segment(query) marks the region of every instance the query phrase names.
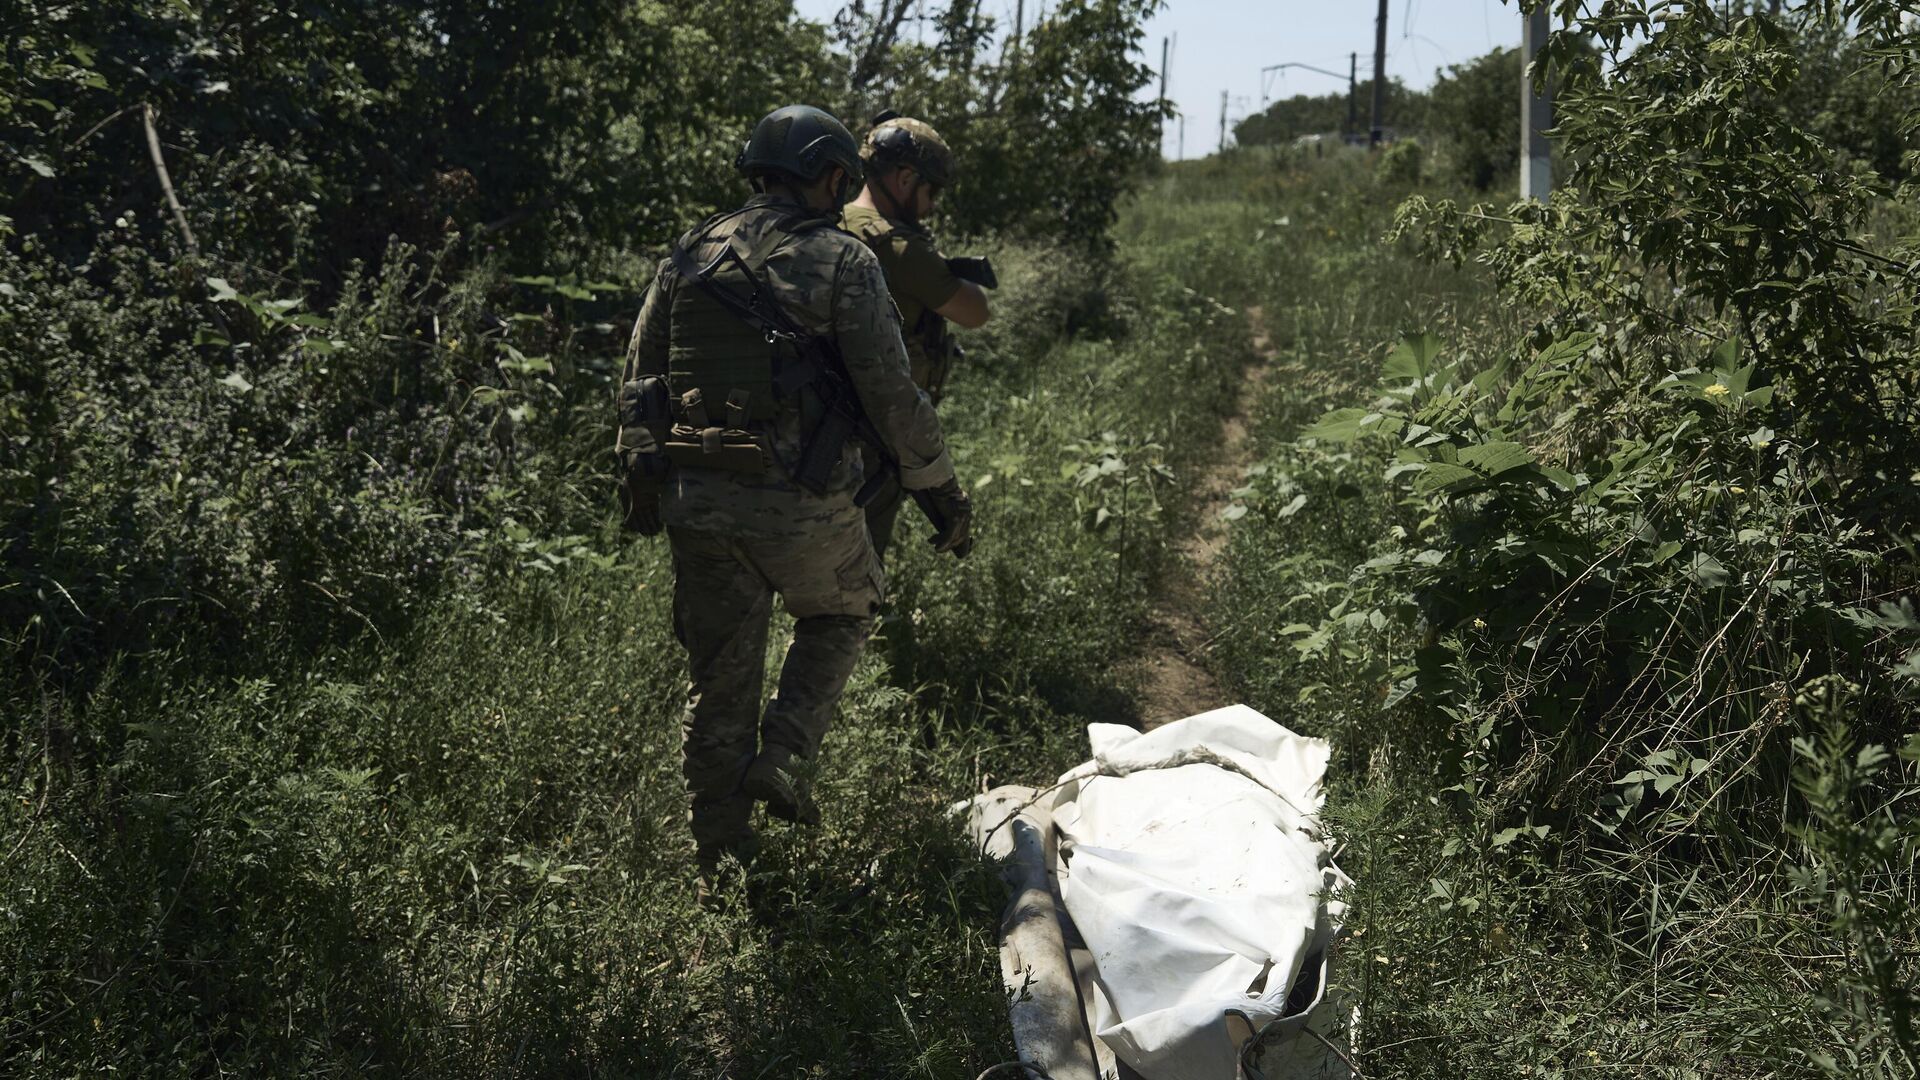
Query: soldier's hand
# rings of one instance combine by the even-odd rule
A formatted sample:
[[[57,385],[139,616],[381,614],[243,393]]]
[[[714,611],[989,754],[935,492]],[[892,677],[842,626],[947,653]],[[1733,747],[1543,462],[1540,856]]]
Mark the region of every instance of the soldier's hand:
[[[663,530],[663,523],[660,516],[660,493],[658,485],[647,481],[644,477],[629,472],[623,484],[625,510],[623,528],[647,537],[659,535]]]
[[[928,494],[945,525],[929,542],[937,552],[953,552],[957,558],[964,558],[971,550],[971,520],[972,512],[970,499],[961,489],[957,480],[951,478],[943,484],[929,490]]]

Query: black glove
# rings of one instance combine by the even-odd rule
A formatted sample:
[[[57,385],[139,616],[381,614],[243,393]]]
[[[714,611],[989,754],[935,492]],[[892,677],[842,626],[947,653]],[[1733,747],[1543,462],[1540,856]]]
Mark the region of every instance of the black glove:
[[[971,549],[971,524],[972,510],[970,500],[960,487],[957,478],[951,478],[944,483],[925,492],[930,508],[944,524],[936,535],[930,538],[929,542],[937,552],[953,552],[957,558],[965,558]]]
[[[644,536],[655,536],[663,531],[660,509],[661,485],[657,480],[647,476],[642,470],[634,469],[627,473],[622,485],[624,510],[623,528]]]

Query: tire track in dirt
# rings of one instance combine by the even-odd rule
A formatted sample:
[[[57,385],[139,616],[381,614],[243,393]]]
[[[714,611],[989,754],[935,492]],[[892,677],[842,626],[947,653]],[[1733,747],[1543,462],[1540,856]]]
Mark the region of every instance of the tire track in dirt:
[[[1216,565],[1227,545],[1229,524],[1221,515],[1233,503],[1232,492],[1242,485],[1253,451],[1249,435],[1250,411],[1261,398],[1277,365],[1277,353],[1267,329],[1261,306],[1246,308],[1256,359],[1246,365],[1235,398],[1235,410],[1220,423],[1217,457],[1197,475],[1191,528],[1176,541],[1184,566],[1165,578],[1149,607],[1143,650],[1122,669],[1139,686],[1137,705],[1141,729],[1147,730],[1191,714],[1233,703],[1228,694],[1207,667],[1211,641],[1204,615],[1208,587],[1216,578]]]

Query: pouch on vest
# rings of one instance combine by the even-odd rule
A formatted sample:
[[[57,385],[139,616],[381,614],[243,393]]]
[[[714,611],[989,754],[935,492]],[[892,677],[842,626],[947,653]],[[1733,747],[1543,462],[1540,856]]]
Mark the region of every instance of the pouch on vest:
[[[726,427],[714,422],[701,389],[695,387],[680,397],[676,411],[677,419],[668,432],[664,444],[667,459],[677,465],[746,473],[766,473],[772,465],[772,457],[765,436],[747,429],[752,417],[750,393],[737,389],[731,392],[724,408]]]
[[[665,446],[672,422],[669,404],[669,392],[666,380],[658,376],[644,376],[623,383],[618,400],[620,427],[617,447],[622,465],[630,472],[637,472],[649,477],[664,476],[667,464]]]

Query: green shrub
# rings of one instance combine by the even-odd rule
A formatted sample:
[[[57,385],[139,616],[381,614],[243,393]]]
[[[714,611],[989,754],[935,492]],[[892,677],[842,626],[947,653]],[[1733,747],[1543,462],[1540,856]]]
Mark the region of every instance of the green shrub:
[[[1375,179],[1382,184],[1403,185],[1417,184],[1421,179],[1426,157],[1425,149],[1420,142],[1412,139],[1400,139],[1389,144],[1379,155],[1375,163]]]

